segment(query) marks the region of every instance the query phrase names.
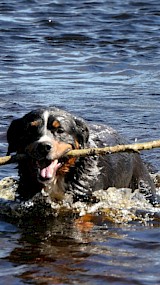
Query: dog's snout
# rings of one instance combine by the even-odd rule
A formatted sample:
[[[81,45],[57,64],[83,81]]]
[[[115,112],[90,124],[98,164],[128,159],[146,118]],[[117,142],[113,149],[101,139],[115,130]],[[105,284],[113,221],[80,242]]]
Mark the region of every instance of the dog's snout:
[[[47,142],[43,142],[42,144],[42,142],[38,144],[37,148],[37,152],[42,155],[47,155],[50,151],[52,147],[51,143]]]

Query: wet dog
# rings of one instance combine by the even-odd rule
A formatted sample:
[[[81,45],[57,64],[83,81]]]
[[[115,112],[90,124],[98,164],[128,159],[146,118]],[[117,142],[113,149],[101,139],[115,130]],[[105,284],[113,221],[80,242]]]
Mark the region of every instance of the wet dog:
[[[108,126],[100,125],[88,125],[84,120],[73,115],[63,110],[54,107],[32,111],[21,118],[13,121],[10,126],[7,133],[8,145],[8,154],[15,152],[19,154],[22,153],[26,154],[26,158],[18,162],[18,167],[20,179],[18,190],[19,194],[22,199],[27,200],[31,198],[43,189],[48,193],[53,200],[63,199],[63,195],[67,192],[73,194],[75,200],[91,201],[92,197],[92,193],[96,190],[103,189],[113,186],[117,188],[128,187],[134,189],[139,188],[153,204],[156,198],[154,184],[151,179],[146,167],[137,153],[127,153],[107,154],[103,156],[85,157],[76,157],[70,158],[64,155],[70,150],[92,147],[100,147],[116,145],[125,143],[125,140],[114,130]]]

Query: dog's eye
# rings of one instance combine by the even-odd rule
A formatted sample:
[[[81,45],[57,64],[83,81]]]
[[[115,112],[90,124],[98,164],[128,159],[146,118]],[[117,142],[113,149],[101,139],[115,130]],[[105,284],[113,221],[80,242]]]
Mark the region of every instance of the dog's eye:
[[[60,127],[56,129],[56,131],[59,135],[60,134],[64,133],[64,129],[61,127]]]

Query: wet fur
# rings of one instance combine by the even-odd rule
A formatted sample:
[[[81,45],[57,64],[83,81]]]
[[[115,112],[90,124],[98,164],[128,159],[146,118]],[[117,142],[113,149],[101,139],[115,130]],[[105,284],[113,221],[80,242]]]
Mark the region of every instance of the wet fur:
[[[59,199],[63,199],[63,194],[67,192],[73,194],[75,200],[83,200],[92,201],[92,194],[95,190],[104,189],[113,186],[117,188],[127,187],[131,187],[133,190],[139,188],[153,204],[156,198],[154,185],[146,167],[137,153],[126,153],[108,154],[101,156],[68,159],[63,161],[62,157],[68,145],[73,148],[100,147],[122,144],[126,141],[114,130],[108,126],[88,124],[82,119],[76,117],[65,111],[52,107],[54,108],[46,108],[33,111],[21,118],[13,121],[10,126],[7,133],[8,145],[8,154],[13,152],[20,153],[26,153],[28,158],[18,163],[18,167],[20,179],[19,184],[18,191],[21,198],[27,200],[31,198],[37,193],[44,189],[53,200]],[[57,155],[63,163],[62,167],[58,170],[58,174],[54,181],[43,183],[39,182],[37,178],[37,171],[35,161],[42,159],[42,155],[50,159],[55,159]],[[46,154],[42,153],[38,151],[40,143],[47,144],[48,140],[51,145],[50,151]]]

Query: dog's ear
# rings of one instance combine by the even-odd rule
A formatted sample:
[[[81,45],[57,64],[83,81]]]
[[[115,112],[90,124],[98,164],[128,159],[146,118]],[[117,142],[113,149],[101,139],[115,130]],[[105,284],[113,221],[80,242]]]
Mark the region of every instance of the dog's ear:
[[[77,129],[77,138],[79,143],[83,146],[86,144],[89,138],[89,129],[85,121],[81,118],[79,118],[75,117],[75,119],[74,117]]]
[[[21,139],[24,133],[23,120],[21,119],[15,119],[17,120],[13,120],[8,129],[7,133],[8,149],[7,155],[8,155],[13,152],[15,152],[20,148],[21,144]]]

